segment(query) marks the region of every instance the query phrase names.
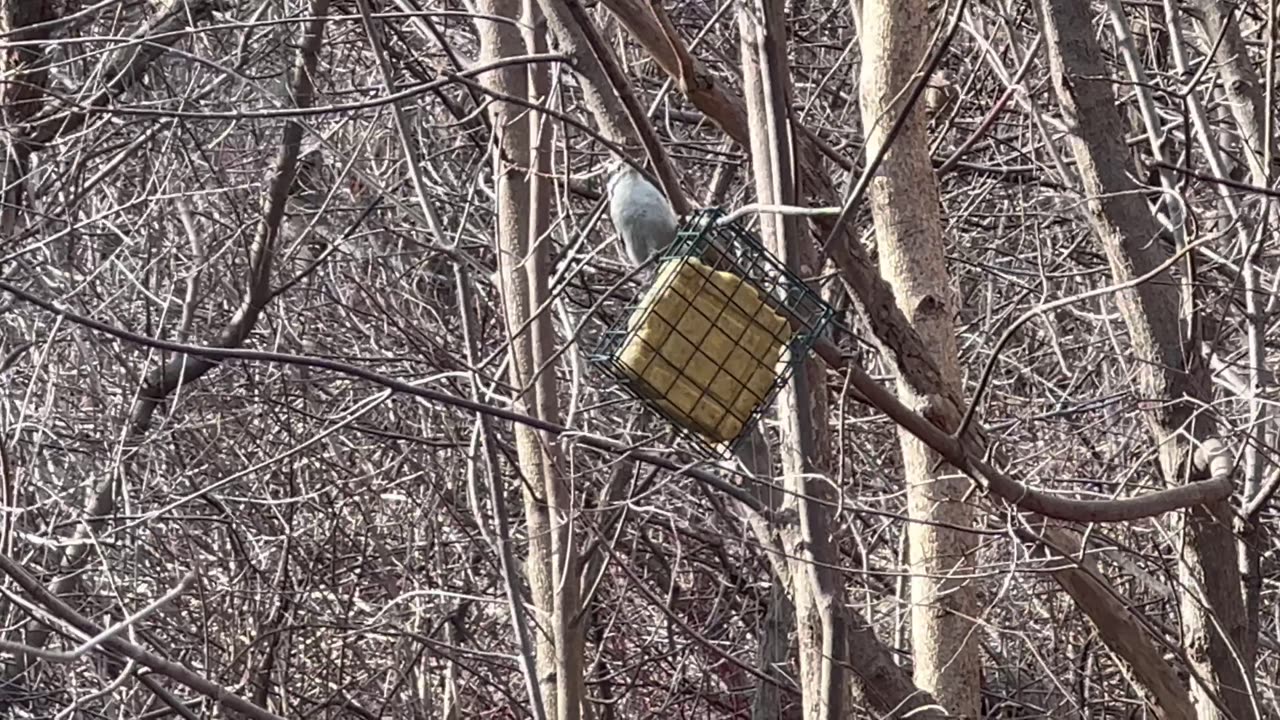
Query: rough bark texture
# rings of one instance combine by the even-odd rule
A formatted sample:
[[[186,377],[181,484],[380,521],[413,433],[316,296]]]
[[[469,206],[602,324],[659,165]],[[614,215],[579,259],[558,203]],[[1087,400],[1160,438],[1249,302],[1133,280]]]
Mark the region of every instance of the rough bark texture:
[[[789,639],[795,624],[794,607],[789,597],[790,593],[782,578],[775,576],[770,589],[770,607],[761,625],[757,668],[783,683],[788,672]],[[751,720],[778,720],[784,717],[784,704],[786,700],[776,684],[758,681],[752,703]]]
[[[961,500],[970,483],[947,466],[937,467],[939,456],[908,431],[900,429],[910,517],[918,522],[907,524],[911,573],[912,643],[916,682],[953,715],[978,718],[980,695],[980,660],[971,619],[977,616],[976,589],[972,580],[976,536],[959,529],[973,526],[973,508]],[[953,302],[944,257],[939,194],[929,154],[924,107],[915,107],[887,154],[869,190],[882,274],[894,287],[900,309],[926,344],[933,348],[944,386],[958,392],[960,381],[953,315]],[[902,112],[917,70],[928,54],[929,16],[923,0],[868,0],[863,3],[862,27],[861,108],[868,155],[879,152],[894,121]],[[910,383],[900,381],[897,388],[906,403],[918,410],[926,409],[930,399],[915,392]]]
[[[1067,137],[1088,199],[1087,216],[1107,255],[1115,280],[1126,281],[1150,271],[1160,260],[1157,248],[1145,241],[1157,231],[1135,184],[1124,171],[1123,126],[1092,30],[1088,7],[1068,0],[1039,0],[1053,83],[1058,100],[1074,131]],[[1183,641],[1195,675],[1205,682],[1191,682],[1198,715],[1205,720],[1255,717],[1249,698],[1247,678],[1239,664],[1245,624],[1240,575],[1236,563],[1230,504],[1221,501],[1187,510],[1181,518],[1179,558]],[[1125,321],[1136,358],[1138,386],[1147,403],[1147,418],[1160,451],[1161,470],[1170,484],[1202,479],[1203,471],[1195,466],[1192,447],[1181,438],[1203,441],[1213,435],[1213,417],[1200,411],[1208,397],[1204,365],[1197,343],[1184,342],[1180,334],[1177,289],[1166,272],[1152,281],[1116,294],[1117,303]]]
[[[1196,11],[1201,31],[1197,36],[1206,55],[1217,45],[1213,61],[1228,100],[1226,104],[1239,131],[1242,154],[1248,167],[1250,183],[1268,188],[1276,171],[1274,135],[1268,139],[1266,125],[1265,88],[1253,66],[1236,18],[1230,17],[1230,7],[1215,0],[1195,0],[1190,4]],[[1246,254],[1242,276],[1245,287],[1246,311],[1250,326],[1248,332],[1252,428],[1244,450],[1243,500],[1247,505],[1259,490],[1265,465],[1262,449],[1272,446],[1269,436],[1273,420],[1263,417],[1266,405],[1258,400],[1265,392],[1270,374],[1265,366],[1266,313],[1275,306],[1275,299],[1260,286],[1258,252],[1263,248],[1260,243],[1253,253]],[[1262,574],[1261,557],[1265,530],[1258,522],[1248,522],[1243,529],[1239,544],[1240,570],[1244,579],[1246,630],[1242,648],[1246,666],[1253,667],[1257,652]],[[1272,229],[1280,227],[1280,201],[1267,200],[1258,222],[1269,222]]]

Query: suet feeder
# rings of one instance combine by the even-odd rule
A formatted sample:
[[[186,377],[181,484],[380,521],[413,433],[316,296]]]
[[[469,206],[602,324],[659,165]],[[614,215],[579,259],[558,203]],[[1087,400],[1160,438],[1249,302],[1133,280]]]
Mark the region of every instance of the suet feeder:
[[[618,321],[604,331],[590,359],[631,395],[675,425],[682,435],[711,456],[725,458],[752,430],[831,321],[835,311],[798,276],[765,249],[758,238],[735,222],[720,224],[721,209],[703,209],[683,219],[673,243],[654,259],[658,267],[654,281],[635,303],[625,308]]]

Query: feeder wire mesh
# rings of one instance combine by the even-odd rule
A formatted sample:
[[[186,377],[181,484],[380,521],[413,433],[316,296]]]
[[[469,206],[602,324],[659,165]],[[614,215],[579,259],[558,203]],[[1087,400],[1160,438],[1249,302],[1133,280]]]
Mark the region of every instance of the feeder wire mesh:
[[[653,284],[603,332],[590,359],[631,395],[666,420],[703,453],[720,459],[728,455],[753,429],[832,319],[835,311],[798,276],[764,248],[759,239],[736,222],[719,224],[723,211],[709,207],[686,216],[673,243],[656,257],[658,268]]]

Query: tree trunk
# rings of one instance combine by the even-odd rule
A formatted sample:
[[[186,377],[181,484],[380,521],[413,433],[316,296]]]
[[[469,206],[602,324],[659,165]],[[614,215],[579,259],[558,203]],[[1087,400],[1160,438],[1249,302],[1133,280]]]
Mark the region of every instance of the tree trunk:
[[[916,684],[929,692],[953,715],[978,718],[980,701],[980,659],[972,620],[977,614],[976,591],[971,577],[974,567],[975,536],[963,530],[974,523],[972,507],[960,500],[970,484],[947,466],[937,467],[938,456],[910,433],[900,429],[910,517],[916,522],[908,523],[912,644]],[[868,191],[875,224],[881,272],[894,288],[898,306],[934,354],[943,382],[953,393],[959,393],[960,378],[953,320],[953,301],[944,259],[939,194],[929,155],[924,108],[916,106],[900,131]],[[868,157],[879,152],[894,121],[901,115],[918,67],[926,60],[929,44],[929,13],[923,0],[864,0],[861,27],[861,107]],[[929,401],[899,381],[899,392],[906,403],[920,410]]]
[[[1265,88],[1251,64],[1247,48],[1237,23],[1238,18],[1232,16],[1231,8],[1218,0],[1192,0],[1187,4],[1195,11],[1198,22],[1200,45],[1206,56],[1216,45],[1217,51],[1212,60],[1216,71],[1221,77],[1222,87],[1229,101],[1226,105],[1238,127],[1241,141],[1241,152],[1249,169],[1250,182],[1266,186],[1268,175],[1274,170],[1264,163],[1264,146],[1269,142],[1265,125]]]
[[[795,511],[796,521],[781,530],[789,561],[792,597],[795,609],[803,706],[806,719],[840,717],[849,694],[844,675],[845,654],[844,601],[830,536],[830,509],[835,503],[833,488],[822,476],[830,474],[831,439],[826,417],[825,372],[814,358],[804,358],[791,383],[779,396],[778,412],[782,423],[782,465],[788,498],[784,504]],[[770,204],[796,204],[798,196],[794,138],[789,110],[791,93],[786,54],[785,15],[780,1],[766,0],[760,5],[764,15],[742,6],[738,12],[753,163],[758,201]],[[761,227],[766,246],[803,278],[817,275],[813,245],[801,241],[801,230],[796,217],[761,216]]]
[[[595,54],[590,44],[564,0],[539,0],[539,5],[545,15],[548,27],[554,34],[561,51],[574,57],[574,67],[582,90],[584,103],[595,119],[603,136],[616,143],[634,146],[640,144],[622,103],[611,87],[601,61]]]
[[[553,272],[551,257],[551,207],[554,195],[551,164],[553,123],[542,113],[527,113],[531,133],[530,192],[531,221],[525,255],[509,256],[508,260],[527,257],[526,272],[529,289],[529,309],[537,314],[528,328],[532,333],[532,362],[518,388],[533,386],[537,403],[535,417],[555,423],[561,423],[560,394],[553,365],[548,365],[556,351],[556,337],[552,324],[550,282]],[[542,465],[543,485],[551,523],[552,576],[556,584],[553,594],[553,630],[556,644],[557,716],[562,720],[578,720],[583,700],[583,638],[577,543],[574,530],[571,487],[560,471],[563,466],[555,437],[540,434],[539,457]],[[547,53],[547,24],[535,0],[523,0],[523,20],[527,53]],[[530,101],[540,105],[548,102],[551,88],[548,66],[543,63],[528,64]],[[528,318],[522,317],[512,328],[522,326]],[[534,368],[543,368],[540,374],[534,375]]]
[[[769,608],[762,622],[759,636],[758,665],[759,670],[781,682],[785,682],[786,667],[789,654],[789,639],[795,624],[795,616],[789,590],[780,577],[775,576],[770,587],[770,601]],[[753,700],[751,712],[751,720],[779,720],[784,717],[784,704],[786,699],[774,683],[759,682]]]
[[[1212,59],[1228,100],[1226,104],[1241,136],[1241,152],[1249,169],[1249,182],[1260,187],[1270,187],[1277,168],[1274,157],[1276,137],[1266,123],[1265,86],[1258,78],[1236,21],[1218,0],[1194,0],[1190,4],[1198,13],[1201,46],[1206,55],[1216,47],[1216,53]],[[1271,420],[1268,403],[1262,401],[1270,383],[1266,365],[1265,337],[1268,320],[1276,306],[1276,297],[1268,297],[1261,283],[1259,257],[1265,235],[1255,237],[1250,233],[1242,233],[1248,245],[1241,249],[1247,321],[1249,430],[1243,451],[1244,458],[1243,504],[1248,505],[1261,488],[1265,465],[1262,449],[1270,447]],[[1255,520],[1245,523],[1239,545],[1239,565],[1243,578],[1246,626],[1242,647],[1246,665],[1252,668],[1256,659],[1261,606],[1262,575],[1261,558],[1266,536],[1264,527]],[[1263,211],[1253,222],[1270,224],[1273,231],[1280,226],[1280,201],[1264,200]]]
[[[490,117],[498,137],[493,158],[498,198],[497,249],[500,268],[499,276],[511,354],[510,381],[517,390],[516,409],[547,421],[558,422],[559,405],[553,370],[534,376],[555,350],[550,314],[533,310],[548,307],[550,267],[548,170],[550,129],[543,116],[506,102],[490,104]],[[582,653],[581,634],[577,625],[579,593],[568,493],[559,474],[555,442],[532,428],[517,425],[514,429],[524,492],[528,542],[527,572],[538,616],[537,653],[540,688],[547,717],[575,720],[580,714]],[[481,14],[519,20],[527,30],[523,38],[518,26],[478,19],[482,63],[544,50],[544,24],[531,0],[485,0],[476,4]],[[538,102],[548,87],[545,67],[514,65],[483,74],[483,82],[494,92]]]
[[[943,428],[956,428],[965,409],[957,390],[943,386],[930,349],[906,322],[889,285],[878,273],[856,237],[846,226],[826,245],[850,290],[859,317],[868,325],[873,340],[899,377],[921,395],[938,394],[935,411],[930,417]],[[686,47],[674,47],[661,33],[650,13],[638,0],[602,0],[604,4],[682,90],[688,100],[740,144],[750,146],[747,113],[742,99],[732,94],[704,65],[693,58],[684,66],[679,58],[689,56]],[[1157,696],[1178,701],[1167,681],[1171,669],[1145,634],[1111,632],[1112,628],[1130,625],[1129,612],[1122,603],[1103,602],[1104,596],[1121,599],[1124,595],[1102,577],[1094,577],[1094,594],[1071,594],[1096,627],[1103,628],[1108,647],[1135,669],[1138,679]],[[853,681],[872,706],[887,712],[900,712],[917,707],[916,698],[926,705],[933,700],[920,692],[887,654],[887,650],[868,629],[857,627],[850,617],[848,649]],[[826,206],[839,202],[829,175],[818,163],[819,151],[814,142],[801,143],[801,161],[808,204]],[[833,234],[833,221],[829,218],[811,217],[815,241],[822,242]],[[751,521],[760,539],[771,547],[776,543],[762,519],[752,517]],[[1183,717],[1176,706],[1163,716]],[[1065,585],[1073,576],[1064,573],[1058,580]],[[974,428],[973,435],[982,435],[981,428]]]
[[[1061,107],[1073,125],[1068,140],[1086,193],[1088,220],[1103,244],[1116,282],[1129,281],[1152,270],[1161,260],[1156,247],[1146,241],[1158,231],[1135,184],[1122,167],[1125,155],[1120,114],[1092,29],[1088,6],[1066,0],[1039,0],[1053,84]],[[1223,559],[1235,557],[1231,507],[1226,501],[1185,510],[1180,519],[1179,568],[1183,641],[1193,673],[1192,694],[1199,717],[1206,720],[1255,718],[1249,694],[1249,677],[1239,664],[1245,625],[1241,580],[1237,564]],[[1133,344],[1141,396],[1149,399],[1146,416],[1159,449],[1161,472],[1169,484],[1203,479],[1208,471],[1193,450],[1214,433],[1212,414],[1199,411],[1208,405],[1207,377],[1197,337],[1181,337],[1178,292],[1167,271],[1145,283],[1117,293],[1117,302]],[[1194,445],[1181,440],[1189,435]]]

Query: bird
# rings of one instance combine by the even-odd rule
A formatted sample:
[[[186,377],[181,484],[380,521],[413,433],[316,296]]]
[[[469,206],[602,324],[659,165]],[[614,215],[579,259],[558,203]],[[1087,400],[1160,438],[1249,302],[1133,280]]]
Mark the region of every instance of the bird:
[[[639,267],[649,260],[654,254],[667,248],[675,239],[677,227],[677,218],[669,202],[659,189],[647,180],[645,176],[629,164],[621,160],[616,160],[608,166],[612,173],[608,183],[611,219],[623,245],[627,258],[634,267]]]

